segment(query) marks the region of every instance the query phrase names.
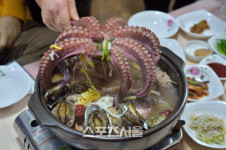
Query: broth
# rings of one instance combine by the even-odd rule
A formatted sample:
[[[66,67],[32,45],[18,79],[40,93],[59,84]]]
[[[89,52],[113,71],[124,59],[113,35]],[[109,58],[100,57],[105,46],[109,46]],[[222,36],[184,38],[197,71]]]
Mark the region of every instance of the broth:
[[[72,128],[83,133],[87,126],[91,126],[92,130],[95,127],[107,127],[112,126],[121,128],[124,127],[127,129],[134,126],[139,126],[146,130],[156,125],[168,117],[169,113],[166,115],[162,115],[165,111],[170,112],[174,110],[178,97],[176,88],[167,73],[163,71],[160,67],[156,67],[156,80],[153,88],[145,98],[140,99],[134,98],[136,94],[143,86],[143,81],[141,72],[138,65],[130,60],[129,62],[132,79],[132,87],[123,98],[119,100],[120,104],[120,108],[116,108],[113,104],[113,100],[117,95],[120,89],[120,76],[114,67],[108,62],[103,62],[97,59],[93,60],[95,68],[88,65],[84,68],[84,63],[79,61],[74,63],[73,65],[67,65],[70,71],[72,78],[69,83],[70,91],[59,103],[53,106],[52,113],[61,121]],[[61,80],[62,78],[60,71],[56,68],[52,76],[53,81]],[[82,95],[97,97],[97,99],[85,103],[81,100]],[[84,69],[86,73],[80,71]],[[96,134],[97,130],[96,132],[87,134]],[[118,133],[110,133],[114,135]],[[98,93],[100,94],[98,98]],[[70,58],[65,59],[69,60]]]

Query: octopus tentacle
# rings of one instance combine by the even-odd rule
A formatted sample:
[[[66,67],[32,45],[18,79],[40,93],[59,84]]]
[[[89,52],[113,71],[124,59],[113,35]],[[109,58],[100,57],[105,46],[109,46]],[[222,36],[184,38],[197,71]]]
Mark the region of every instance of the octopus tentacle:
[[[103,28],[103,30],[105,34],[105,35],[114,31],[115,30],[119,29],[117,28],[122,28],[126,26],[127,26],[127,24],[123,19],[114,17],[114,18],[111,19],[107,21],[107,22]]]
[[[85,28],[79,27],[73,26],[75,27],[69,28],[67,29],[58,36],[55,42],[56,43],[58,43],[66,39],[73,38],[87,38],[91,39],[95,42],[102,42],[104,38],[103,34],[102,34],[99,32],[94,32],[89,30]]]
[[[147,29],[142,27],[143,28],[136,27],[132,27],[133,26],[129,27],[125,27],[116,31],[117,32],[112,33],[112,37],[128,38],[131,39],[136,40],[142,45],[152,54],[152,58],[155,64],[157,63],[160,58],[161,51],[159,50],[160,46],[160,43],[157,37],[154,33]]]
[[[89,38],[93,40],[95,42],[99,42],[99,43],[103,41],[104,40],[104,36],[101,31],[101,27],[97,19],[93,17],[84,17],[79,20],[75,22],[71,23],[73,24],[73,26],[67,29],[59,35],[55,43],[58,43],[63,40],[67,38],[71,38],[72,37],[77,38],[81,38],[81,37],[85,38]]]
[[[55,42],[56,43],[58,43],[66,39],[73,38],[71,37],[78,38],[87,38],[91,39],[92,37],[90,33],[92,33],[87,29],[85,29],[81,27],[75,27],[77,26],[70,28],[69,28],[62,32],[57,38]]]
[[[100,26],[99,22],[95,17],[91,16],[89,17],[83,17],[74,23],[73,26],[75,26],[85,28],[91,31],[96,32],[100,32],[101,30],[101,24]]]
[[[99,43],[103,42],[104,38],[104,36],[101,29],[101,25],[100,25],[98,20],[95,17],[91,16],[89,17],[84,17],[78,20],[74,25],[75,26],[82,27],[88,29],[89,31],[93,31],[91,33],[92,39],[94,42],[98,42]]]
[[[148,50],[137,42],[133,40],[129,39],[116,39],[111,43],[118,45],[123,51],[127,57],[128,58],[134,60],[140,66],[143,77],[143,87],[136,95],[137,99],[138,98],[145,96],[150,90],[154,83],[155,79],[155,70],[154,63],[153,63],[151,55]]]
[[[50,88],[54,85],[51,81],[51,77],[53,69],[57,66],[57,64],[61,62],[64,59],[70,56],[75,55],[81,54],[88,55],[94,57],[94,56],[98,57],[102,55],[101,54],[97,49],[97,45],[93,43],[89,43],[93,41],[91,39],[81,38],[72,38],[70,39],[66,39],[62,42],[60,42],[57,46],[61,47],[61,50],[54,48],[49,49],[42,58],[39,69],[39,75],[40,81],[42,85],[45,89],[49,89]]]
[[[130,67],[129,67],[127,58],[126,58],[124,53],[118,46],[114,45],[111,49],[111,61],[112,63],[116,68],[120,75],[121,82],[120,83],[120,90],[116,99],[115,100],[115,104],[118,105],[118,98],[119,98],[125,95],[130,88],[131,88],[132,80],[130,73]]]

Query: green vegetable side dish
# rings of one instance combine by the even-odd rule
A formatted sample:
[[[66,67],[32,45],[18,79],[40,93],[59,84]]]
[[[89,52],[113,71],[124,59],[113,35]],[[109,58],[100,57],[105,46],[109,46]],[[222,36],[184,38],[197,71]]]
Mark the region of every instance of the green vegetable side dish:
[[[217,43],[217,48],[219,53],[223,55],[226,55],[226,39],[219,39]]]

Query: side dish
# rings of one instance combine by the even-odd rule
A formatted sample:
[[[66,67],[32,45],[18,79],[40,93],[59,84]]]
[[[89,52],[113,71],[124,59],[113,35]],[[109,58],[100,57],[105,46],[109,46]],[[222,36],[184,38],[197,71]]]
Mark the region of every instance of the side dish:
[[[209,49],[205,49],[201,48],[203,49],[198,49],[194,52],[195,56],[199,56],[202,57],[207,56],[211,54],[211,50]]]
[[[189,93],[188,98],[196,100],[198,100],[198,99],[203,97],[204,96],[208,96],[209,94],[208,89],[208,85],[209,81],[201,82],[196,81],[195,78],[193,78],[187,77],[188,85]]]
[[[220,145],[224,143],[225,141],[225,124],[223,120],[213,115],[207,114],[201,114],[203,115],[195,116],[196,115],[191,115],[191,124],[188,126],[193,130],[195,130],[196,134],[196,136],[199,140],[208,144],[218,144]]]
[[[190,33],[191,32],[195,33],[200,34],[205,30],[210,29],[210,28],[206,20],[204,20],[200,21],[198,24],[194,24],[190,29]]]
[[[217,48],[218,52],[224,55],[226,55],[226,39],[219,39],[219,41],[217,43]]]
[[[222,78],[226,77],[226,66],[222,64],[218,63],[208,63],[207,65],[211,67],[215,72],[218,76],[218,77],[222,77]]]

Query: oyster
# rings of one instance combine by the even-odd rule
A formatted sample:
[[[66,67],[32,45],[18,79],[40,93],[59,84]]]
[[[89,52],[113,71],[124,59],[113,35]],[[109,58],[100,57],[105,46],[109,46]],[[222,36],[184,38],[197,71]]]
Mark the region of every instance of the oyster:
[[[71,105],[70,105],[64,100],[61,101],[53,108],[51,112],[52,112],[54,116],[60,120],[62,122],[70,127],[74,124],[75,118],[75,108]]]
[[[47,106],[51,108],[60,101],[67,96],[70,91],[70,85],[66,83],[67,84],[63,83],[61,83],[52,88],[48,90],[47,91],[44,97],[45,103],[46,101]]]

